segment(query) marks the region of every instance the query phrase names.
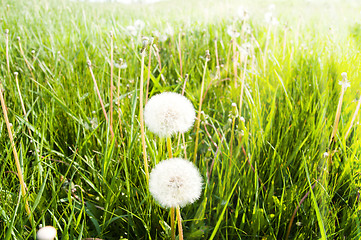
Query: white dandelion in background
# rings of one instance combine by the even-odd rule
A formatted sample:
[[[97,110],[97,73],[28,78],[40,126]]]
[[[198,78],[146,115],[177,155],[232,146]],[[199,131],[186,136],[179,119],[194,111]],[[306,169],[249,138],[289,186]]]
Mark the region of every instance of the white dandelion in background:
[[[169,137],[174,134],[179,132],[183,133],[189,130],[193,126],[195,119],[195,111],[193,106],[191,102],[185,97],[177,93],[169,92],[165,92],[160,94],[156,95],[149,99],[144,109],[144,120],[146,125],[150,131],[162,137]]]
[[[339,81],[339,85],[341,85],[344,90],[344,91],[349,87],[351,86],[350,83],[347,78],[347,74],[348,73],[344,72],[342,74],[341,72],[342,80],[343,81]]]
[[[133,26],[127,26],[126,29],[129,33],[130,34],[133,36],[136,36],[138,32],[136,28]]]
[[[53,240],[56,236],[57,232],[55,228],[51,226],[47,226],[40,228],[37,233],[37,239],[40,240]]]
[[[139,19],[135,21],[134,24],[135,29],[138,29],[136,30],[140,31],[145,27],[145,23],[141,20],[139,20]]]
[[[272,12],[266,12],[264,16],[265,20],[265,22],[271,25],[278,25],[278,23],[279,23],[277,19],[273,14]]]
[[[230,37],[232,38],[236,38],[240,36],[240,33],[235,29],[233,25],[229,25],[227,28],[227,32]]]
[[[241,21],[246,21],[250,18],[248,10],[243,6],[242,5],[238,7],[237,12],[238,16]]]
[[[170,208],[181,207],[194,202],[199,199],[202,189],[202,178],[197,168],[190,161],[179,158],[170,158],[172,159],[165,160],[156,165],[150,174],[149,183],[149,191],[158,203],[165,208]]]
[[[168,24],[165,30],[164,29],[165,34],[169,36],[173,36],[174,34],[174,29]]]

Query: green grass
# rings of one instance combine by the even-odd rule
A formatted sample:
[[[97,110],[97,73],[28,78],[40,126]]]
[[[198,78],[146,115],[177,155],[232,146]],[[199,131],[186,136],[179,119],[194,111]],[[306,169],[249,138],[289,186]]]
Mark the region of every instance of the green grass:
[[[239,104],[241,80],[234,77],[232,57],[231,38],[227,33],[227,26],[232,25],[241,32],[244,23],[233,18],[238,4],[233,2],[181,1],[129,6],[117,4],[81,3],[62,1],[15,1],[5,0],[1,2],[0,77],[28,194],[28,199],[33,216],[30,221],[25,210],[25,202],[20,194],[20,186],[3,114],[0,118],[0,150],[2,163],[0,167],[0,239],[33,239],[39,225],[53,225],[58,231],[58,239],[170,239],[169,211],[158,206],[148,191],[143,165],[139,117],[140,52],[142,45],[141,36],[154,36],[154,31],[164,32],[169,25],[174,29],[174,35],[162,43],[156,36],[154,43],[160,51],[161,70],[156,56],[152,53],[151,68],[145,68],[145,78],[150,70],[150,96],[163,91],[182,92],[186,74],[190,75],[184,92],[198,110],[206,50],[210,51],[211,58],[205,72],[205,92],[202,110],[198,151],[196,164],[204,178],[204,188],[200,200],[182,209],[185,239],[285,239],[293,213],[304,196],[310,191],[298,210],[290,228],[289,239],[357,239],[361,237],[359,192],[360,188],[360,165],[361,135],[358,115],[349,137],[345,140],[360,94],[360,25],[358,21],[361,5],[351,1],[325,4],[300,1],[276,1],[275,13],[281,23],[270,28],[270,37],[267,44],[268,25],[262,19],[270,2],[258,1],[243,4],[252,10],[249,22],[254,38],[250,35],[235,39],[238,46],[250,41],[254,50],[245,69],[243,63],[237,66],[238,75],[245,71],[245,84],[241,114],[244,120],[232,113],[232,102]],[[128,64],[126,69],[114,68],[115,97],[119,89],[120,98],[114,100],[114,123],[115,141],[111,140],[109,125],[105,120],[87,63],[89,59],[109,116],[110,86],[110,31],[114,31],[116,48],[114,54],[115,63],[120,64],[119,57]],[[161,140],[146,129],[146,142],[150,168],[167,157],[165,138]],[[351,87],[345,93],[337,135],[329,147],[341,86],[341,72],[347,72]],[[195,143],[195,128],[185,134],[187,158],[192,161]],[[145,28],[133,38],[125,28],[137,19],[144,20]],[[172,138],[174,157],[186,157],[178,135]],[[19,84],[26,111],[24,116],[13,72],[19,72]],[[5,29],[9,29],[9,73],[6,61]],[[181,32],[182,70],[181,74],[178,52],[180,27]],[[217,77],[215,42],[217,42],[220,72]],[[30,66],[30,71],[19,48],[18,35],[26,58]],[[328,151],[332,158],[328,160],[322,156]],[[317,12],[318,6],[326,6],[324,10]],[[232,131],[232,117],[235,117],[235,126]]]

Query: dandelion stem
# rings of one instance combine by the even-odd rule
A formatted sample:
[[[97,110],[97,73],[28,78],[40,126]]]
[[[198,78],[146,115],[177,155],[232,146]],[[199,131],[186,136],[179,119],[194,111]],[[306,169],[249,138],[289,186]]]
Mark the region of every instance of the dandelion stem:
[[[166,140],[167,142],[167,146],[168,154],[169,158],[172,158],[173,156],[172,151],[172,147],[171,138],[169,137],[168,136]]]
[[[217,39],[213,42],[215,42],[215,49],[216,61],[217,77],[218,78],[220,78],[220,69],[218,55],[217,40]]]
[[[110,129],[113,129],[113,87],[113,68],[114,64],[113,64],[114,46],[114,41],[113,32],[110,32],[111,43],[110,58],[111,56],[110,63],[110,99],[110,119]],[[114,136],[114,134],[112,134],[112,139]]]
[[[182,56],[181,52],[182,54],[181,47],[181,33],[179,33],[178,42],[178,50],[179,54],[180,68],[180,74],[181,78],[183,78],[182,69]]]
[[[180,208],[178,205],[176,208],[177,213],[178,227],[179,236],[179,240],[183,240],[183,234],[182,221],[180,212]]]
[[[198,143],[199,134],[200,122],[202,106],[203,98],[204,86],[205,82],[205,78],[207,67],[208,58],[209,56],[206,57],[206,58],[203,75],[202,77],[201,90],[199,101],[199,105],[197,117],[196,122],[196,134],[195,145],[194,150],[193,163],[195,163],[197,157]]]
[[[25,201],[25,209],[27,213],[30,220],[30,222],[32,218],[31,216],[31,212],[28,201],[26,196],[27,192],[26,193],[26,188],[22,172],[19,159],[14,141],[14,140],[7,112],[7,109],[4,97],[3,96],[3,87],[1,83],[0,84],[0,99],[4,116],[5,121],[7,128],[12,149],[14,155],[16,167],[17,169],[17,174],[19,179],[21,190],[22,196],[24,197]]]
[[[9,76],[10,76],[10,70],[9,55],[9,31],[7,28],[5,31],[6,48],[6,58],[7,68]]]
[[[20,42],[20,37],[18,37],[19,46],[20,52],[23,57],[28,69],[29,69],[30,72],[33,78],[34,80],[35,78],[35,77],[32,71],[30,64],[26,58],[26,57],[22,48],[21,41]]]
[[[231,132],[230,147],[230,154],[229,167],[231,166],[232,158],[233,146],[234,132],[235,122],[236,118],[234,117],[233,116],[232,125]]]
[[[350,126],[345,136],[345,140],[347,139],[350,132],[352,128],[354,122],[358,114],[361,104],[361,96],[358,101],[358,104],[355,111],[352,119],[351,122]]]
[[[149,183],[149,174],[148,165],[146,148],[145,135],[144,125],[143,106],[143,88],[144,88],[143,84],[144,70],[145,50],[144,48],[143,51],[141,53],[141,67],[140,86],[140,94],[139,99],[140,103],[139,108],[140,126],[141,128],[141,138],[142,142],[143,154],[144,168],[146,176],[147,184]]]
[[[151,62],[152,56],[151,52],[152,48],[152,41],[149,46],[149,53],[148,68],[147,81],[146,88],[145,101],[145,105],[148,101],[149,89],[150,76],[151,72],[150,67],[151,69]]]
[[[240,95],[239,112],[239,116],[243,116],[241,115],[243,100],[244,88],[245,76],[247,64],[247,57],[245,57],[244,62],[244,66],[243,73],[241,79],[241,91]]]
[[[122,140],[123,138],[122,124],[121,115],[121,111],[122,113],[120,102],[120,82],[121,76],[120,78],[121,69],[119,69],[118,74],[117,92],[117,98],[118,112],[118,116],[119,126],[120,136]]]
[[[285,239],[288,239],[288,235],[289,236],[293,221],[295,217],[298,210],[302,204],[306,199],[310,193],[311,190],[309,190],[303,197],[294,211],[288,226],[286,235]],[[312,187],[312,191],[316,185],[317,181]]]
[[[238,76],[237,69],[238,53],[237,54],[236,47],[236,39],[234,38],[232,38],[233,54],[233,68],[234,74],[235,88],[239,87],[238,86],[237,79],[238,81],[237,74]]]
[[[333,130],[330,140],[329,145],[330,146],[336,135],[340,118],[342,105],[343,98],[345,91],[344,87],[342,87],[341,92],[341,94],[339,100],[336,114],[334,123]]]
[[[171,221],[171,239],[174,240],[175,240],[175,214],[174,207],[172,207],[171,209],[170,207]]]
[[[108,119],[104,104],[103,103],[98,86],[93,72],[92,70],[91,61],[89,60],[87,61],[88,65],[93,81],[98,97],[102,108],[103,113],[107,123],[108,123]],[[110,131],[113,139],[114,136],[114,134],[111,124],[110,127]]]

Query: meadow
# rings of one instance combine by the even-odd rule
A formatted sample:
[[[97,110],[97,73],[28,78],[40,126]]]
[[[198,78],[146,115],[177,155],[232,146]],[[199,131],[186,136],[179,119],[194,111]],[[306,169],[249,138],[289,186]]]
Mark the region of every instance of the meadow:
[[[359,239],[361,235],[361,206],[360,199],[361,177],[360,84],[361,4],[354,0],[340,1],[282,1],[215,1],[175,0],[146,5],[139,4],[97,3],[48,0],[1,0],[0,5],[0,82],[2,110],[0,116],[0,239],[35,239],[39,226],[53,225],[57,230],[57,239],[130,239],[171,239],[170,211],[160,207],[149,191],[147,174],[161,161],[169,157],[169,145],[174,157],[185,158],[194,163],[203,178],[202,191],[198,200],[182,208],[184,239]],[[144,127],[141,111],[149,98],[163,92],[176,92],[188,98],[196,110],[195,126],[185,133],[172,135],[169,143]]]

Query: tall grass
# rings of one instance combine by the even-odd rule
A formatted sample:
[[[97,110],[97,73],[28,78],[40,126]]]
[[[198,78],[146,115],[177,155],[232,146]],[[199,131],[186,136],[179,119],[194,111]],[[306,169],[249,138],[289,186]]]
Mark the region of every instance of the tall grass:
[[[126,6],[118,4],[82,3],[62,1],[1,1],[0,76],[21,170],[27,189],[25,199],[21,196],[19,179],[3,114],[0,118],[0,149],[2,163],[0,167],[0,239],[33,239],[39,225],[53,225],[58,231],[58,239],[171,239],[169,211],[158,206],[149,194],[141,141],[141,120],[139,116],[139,87],[149,73],[149,91],[142,89],[145,99],[163,91],[183,92],[203,113],[199,113],[199,128],[172,139],[173,156],[193,158],[204,179],[203,193],[197,202],[182,209],[184,239],[284,239],[287,235],[292,239],[356,239],[361,237],[360,222],[360,143],[359,115],[355,114],[360,87],[359,26],[349,21],[334,21],[333,7],[326,16],[308,10],[317,5],[303,5],[303,1],[293,3],[309,14],[299,18],[290,4],[275,4],[280,24],[271,28],[260,17],[268,10],[264,0],[248,3],[254,11],[249,21],[252,32],[235,39],[237,46],[233,47],[226,28],[231,25],[240,31],[247,25],[233,17],[237,4],[233,2],[181,1],[144,5]],[[150,169],[168,156],[166,143],[145,129],[146,162]],[[343,96],[340,118],[333,142],[329,145],[341,90],[341,72],[347,72],[352,87]],[[146,64],[141,65],[142,36],[154,37],[153,50],[144,51]],[[344,3],[335,1],[339,10],[351,17],[357,10],[352,1]],[[138,19],[144,21],[145,27],[134,36],[126,29]],[[248,41],[252,46],[245,63],[240,55],[242,44]],[[175,32],[164,41],[156,32],[164,34],[170,26]],[[231,104],[239,101],[242,92],[241,108],[236,115]],[[28,200],[32,216],[29,220],[24,199]],[[325,168],[327,153],[332,155],[329,167]],[[205,65],[204,52],[210,52],[210,61]],[[111,85],[117,87],[117,94],[110,96]],[[92,74],[96,80],[99,95],[95,89]],[[86,63],[91,60],[91,73]],[[106,117],[118,116],[107,122]],[[19,72],[16,83],[14,73]],[[334,24],[330,31],[328,24]]]

